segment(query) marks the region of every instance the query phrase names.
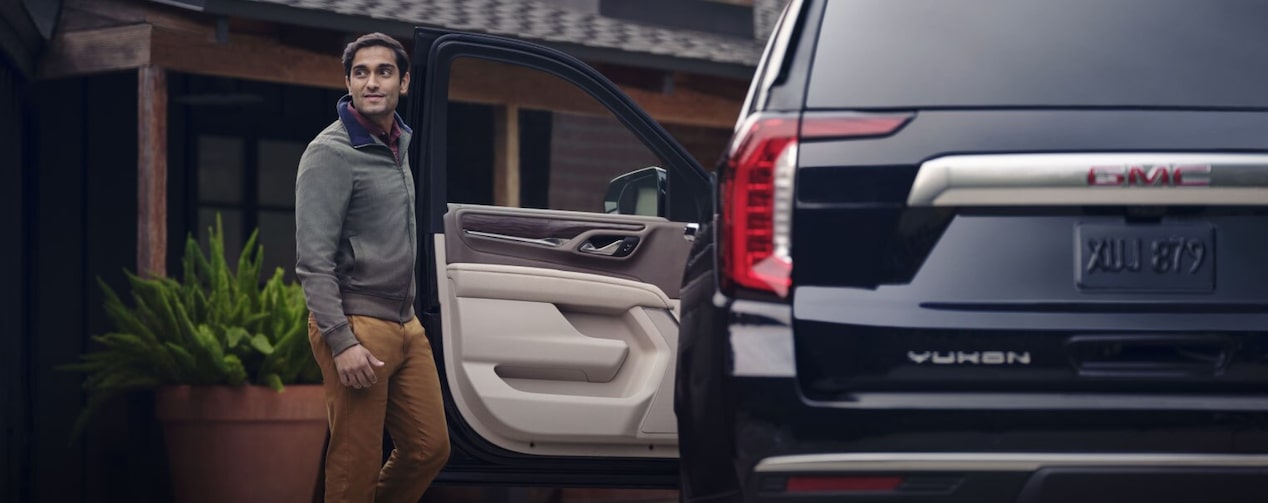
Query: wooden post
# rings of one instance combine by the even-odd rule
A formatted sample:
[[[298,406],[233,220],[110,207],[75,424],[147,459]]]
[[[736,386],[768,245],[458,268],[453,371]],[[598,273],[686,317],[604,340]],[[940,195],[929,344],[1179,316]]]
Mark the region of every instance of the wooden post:
[[[138,163],[137,270],[140,275],[146,277],[162,277],[166,275],[167,183],[167,85],[165,69],[145,64],[138,69]]]
[[[495,114],[494,135],[494,205],[520,208],[520,154],[519,107],[513,104],[499,107]]]

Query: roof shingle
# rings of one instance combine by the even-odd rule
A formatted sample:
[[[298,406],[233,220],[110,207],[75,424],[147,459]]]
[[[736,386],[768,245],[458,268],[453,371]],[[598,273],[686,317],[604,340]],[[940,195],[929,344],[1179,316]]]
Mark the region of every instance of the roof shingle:
[[[246,0],[251,2],[330,12],[344,15],[510,36],[535,41],[572,44],[595,48],[608,49],[754,67],[762,49],[761,41],[750,38],[740,38],[688,30],[660,27],[601,16],[596,14],[532,0]]]

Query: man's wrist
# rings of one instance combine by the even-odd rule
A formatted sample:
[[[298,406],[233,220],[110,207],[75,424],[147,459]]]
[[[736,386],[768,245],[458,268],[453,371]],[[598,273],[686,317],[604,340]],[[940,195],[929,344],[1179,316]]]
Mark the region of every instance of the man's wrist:
[[[361,345],[358,343],[347,347],[337,352],[332,352],[332,356],[336,357],[342,354],[355,347]]]
[[[352,331],[350,325],[346,324],[337,328],[324,335],[326,343],[330,347],[332,355],[337,355],[354,346],[359,345],[359,343]]]

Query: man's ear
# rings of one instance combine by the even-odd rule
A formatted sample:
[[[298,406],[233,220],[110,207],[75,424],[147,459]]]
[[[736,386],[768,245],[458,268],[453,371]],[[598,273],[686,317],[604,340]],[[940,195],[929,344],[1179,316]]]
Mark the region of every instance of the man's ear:
[[[407,71],[402,74],[401,83],[401,94],[408,94],[408,90],[410,81],[410,73]]]
[[[346,75],[345,78],[345,85],[350,95],[353,91],[351,85],[350,79],[350,75]]]

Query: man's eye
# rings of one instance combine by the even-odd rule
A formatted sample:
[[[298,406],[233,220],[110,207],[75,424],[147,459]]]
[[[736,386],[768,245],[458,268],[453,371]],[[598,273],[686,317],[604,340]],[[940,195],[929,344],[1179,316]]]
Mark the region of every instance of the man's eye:
[[[393,72],[389,69],[379,70],[379,74],[384,77],[390,77],[392,73]]]

